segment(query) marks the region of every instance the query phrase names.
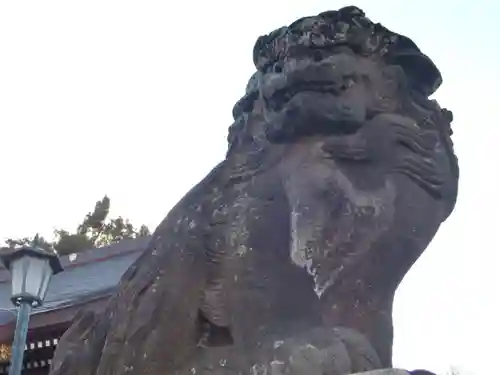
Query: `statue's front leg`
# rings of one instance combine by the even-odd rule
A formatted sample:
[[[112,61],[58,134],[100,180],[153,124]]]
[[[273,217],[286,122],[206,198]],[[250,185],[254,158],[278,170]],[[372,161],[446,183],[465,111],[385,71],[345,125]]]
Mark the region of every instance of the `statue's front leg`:
[[[391,173],[399,173],[405,175],[431,194],[438,197],[441,195],[442,188],[447,179],[446,170],[439,162],[436,151],[439,146],[439,137],[437,131],[430,131],[421,129],[412,119],[400,115],[392,114],[384,114],[378,116],[376,120],[381,126],[391,129],[391,141],[395,146],[393,155],[387,155],[394,160],[387,165],[392,165],[389,171]]]
[[[328,328],[322,327],[317,327],[280,340],[272,340],[265,345],[260,359],[253,367],[249,373],[266,373],[274,375],[347,375],[353,373],[378,369],[382,367],[379,359],[374,349],[365,336],[352,329],[341,327]]]
[[[378,115],[353,134],[329,137],[322,148],[327,156],[338,161],[365,162],[374,162],[381,166],[389,173],[397,173],[402,174],[410,178],[417,184],[434,196],[441,196],[444,183],[447,179],[446,170],[440,163],[436,151],[439,146],[439,137],[436,131],[422,130],[413,119],[400,115],[387,113]]]
[[[328,137],[322,147],[323,151],[335,160],[368,161],[389,162],[395,159],[395,155],[399,147],[403,147],[424,159],[428,159],[432,157],[435,138],[430,132],[423,132],[413,120],[401,115],[388,113],[384,113],[365,123],[357,132],[349,134],[335,135]]]
[[[329,137],[322,146],[322,150],[325,154],[326,157],[336,160],[366,161],[370,160],[370,156],[367,139],[362,133],[354,133],[356,134],[341,135],[337,135]]]

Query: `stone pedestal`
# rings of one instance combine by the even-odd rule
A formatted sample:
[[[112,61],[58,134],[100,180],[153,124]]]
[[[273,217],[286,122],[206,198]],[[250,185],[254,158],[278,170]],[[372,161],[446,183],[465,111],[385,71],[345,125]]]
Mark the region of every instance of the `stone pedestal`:
[[[390,368],[388,369],[384,369],[374,370],[365,372],[361,372],[351,375],[411,375],[411,373],[405,370],[399,369]]]

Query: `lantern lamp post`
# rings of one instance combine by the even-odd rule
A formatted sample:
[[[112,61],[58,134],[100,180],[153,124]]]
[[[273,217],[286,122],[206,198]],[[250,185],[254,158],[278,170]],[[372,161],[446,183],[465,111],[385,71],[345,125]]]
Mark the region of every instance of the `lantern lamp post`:
[[[11,301],[18,308],[17,321],[14,337],[9,375],[20,375],[22,368],[24,352],[31,310],[42,305],[45,297],[51,276],[64,270],[56,253],[50,253],[40,248],[34,247],[23,247],[15,249],[4,249],[0,254],[0,258],[5,266],[10,271],[12,278],[12,292]]]

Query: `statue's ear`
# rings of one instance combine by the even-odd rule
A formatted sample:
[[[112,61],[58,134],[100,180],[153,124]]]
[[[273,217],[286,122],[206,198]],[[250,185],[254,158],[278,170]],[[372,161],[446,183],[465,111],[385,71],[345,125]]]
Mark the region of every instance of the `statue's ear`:
[[[398,35],[398,39],[397,46],[391,54],[388,60],[389,63],[401,66],[407,75],[410,85],[427,97],[433,94],[439,87],[442,83],[442,77],[440,72],[436,66],[429,57],[422,53],[411,39],[400,35]]]

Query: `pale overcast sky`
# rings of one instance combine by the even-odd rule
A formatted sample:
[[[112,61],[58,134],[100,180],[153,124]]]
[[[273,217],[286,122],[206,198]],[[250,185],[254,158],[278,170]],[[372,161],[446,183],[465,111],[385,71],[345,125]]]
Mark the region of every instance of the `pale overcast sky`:
[[[297,18],[346,5],[359,5],[371,19],[412,38],[441,70],[445,81],[435,97],[454,112],[454,140],[461,167],[460,193],[456,210],[400,287],[395,304],[395,365],[407,368],[424,368],[443,373],[452,365],[474,375],[497,374],[500,330],[500,247],[498,243],[499,142],[500,27],[496,25],[500,8],[496,0],[456,1],[404,0],[356,1],[212,1],[5,1],[0,3],[0,238],[30,235],[37,231],[49,236],[55,227],[73,228],[106,192],[112,199],[113,212],[155,227],[177,200],[224,156],[232,106],[239,99],[253,70],[252,49],[256,37]]]

